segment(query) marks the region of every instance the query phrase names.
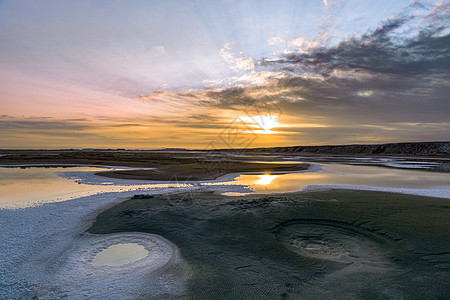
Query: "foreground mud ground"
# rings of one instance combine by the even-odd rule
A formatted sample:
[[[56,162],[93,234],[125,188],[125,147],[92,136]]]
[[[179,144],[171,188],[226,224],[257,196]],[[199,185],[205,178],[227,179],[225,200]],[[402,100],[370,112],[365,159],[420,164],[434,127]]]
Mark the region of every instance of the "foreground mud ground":
[[[188,283],[188,289],[182,299],[406,299],[448,299],[450,295],[450,206],[449,200],[380,192],[337,190],[264,196],[227,197],[208,192],[168,194],[154,196],[138,195],[99,214],[88,233],[103,234],[122,232],[146,232],[160,235],[169,240],[180,248],[181,254],[193,270],[193,274]],[[148,299],[153,295],[141,295]]]

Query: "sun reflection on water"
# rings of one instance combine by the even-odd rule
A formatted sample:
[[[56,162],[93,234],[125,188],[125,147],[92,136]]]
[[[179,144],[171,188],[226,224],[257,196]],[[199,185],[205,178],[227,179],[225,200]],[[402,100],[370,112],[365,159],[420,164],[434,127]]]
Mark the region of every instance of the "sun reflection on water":
[[[254,182],[254,184],[261,185],[267,185],[271,184],[271,182],[276,178],[280,176],[278,175],[273,175],[266,174],[262,175],[258,175],[258,177],[259,179]]]
[[[308,186],[330,185],[339,186],[358,186],[407,189],[423,189],[446,190],[450,188],[449,182],[450,174],[446,173],[426,172],[421,172],[409,170],[405,170],[381,168],[376,168],[372,166],[355,166],[332,164],[323,164],[320,171],[312,172],[298,172],[273,175],[267,173],[263,175],[249,174],[242,174],[236,178],[232,183],[246,187],[255,193],[279,193],[299,191]]]

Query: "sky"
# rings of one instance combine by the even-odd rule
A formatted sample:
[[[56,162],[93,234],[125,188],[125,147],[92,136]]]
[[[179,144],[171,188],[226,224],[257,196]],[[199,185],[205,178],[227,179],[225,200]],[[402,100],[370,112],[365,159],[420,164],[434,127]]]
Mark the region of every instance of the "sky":
[[[178,1],[58,0],[0,0],[0,148],[115,148],[138,149],[178,148],[201,149],[312,145],[358,144],[450,140],[450,1],[283,0],[277,1],[255,0]]]

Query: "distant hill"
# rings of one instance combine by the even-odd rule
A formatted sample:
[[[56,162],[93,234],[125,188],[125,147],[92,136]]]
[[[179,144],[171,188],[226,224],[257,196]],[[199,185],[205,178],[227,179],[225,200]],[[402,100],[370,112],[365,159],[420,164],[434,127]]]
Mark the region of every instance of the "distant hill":
[[[358,154],[381,155],[418,155],[422,156],[431,155],[450,155],[450,141],[444,142],[418,142],[396,143],[365,145],[338,145],[316,146],[297,146],[281,147],[259,148],[246,149],[245,152],[258,152],[281,153],[293,153],[316,154]]]

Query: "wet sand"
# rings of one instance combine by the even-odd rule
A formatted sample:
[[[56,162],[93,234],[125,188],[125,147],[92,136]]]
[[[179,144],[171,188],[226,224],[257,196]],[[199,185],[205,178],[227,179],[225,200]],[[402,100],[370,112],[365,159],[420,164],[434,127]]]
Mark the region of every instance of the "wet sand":
[[[382,192],[338,190],[295,193],[262,196],[227,197],[208,192],[184,193],[149,196],[136,196],[101,213],[88,231],[92,234],[105,234],[125,232],[142,232],[160,235],[176,245],[193,273],[187,284],[187,292],[180,299],[382,299],[442,299],[450,297],[450,204],[448,200]]]

